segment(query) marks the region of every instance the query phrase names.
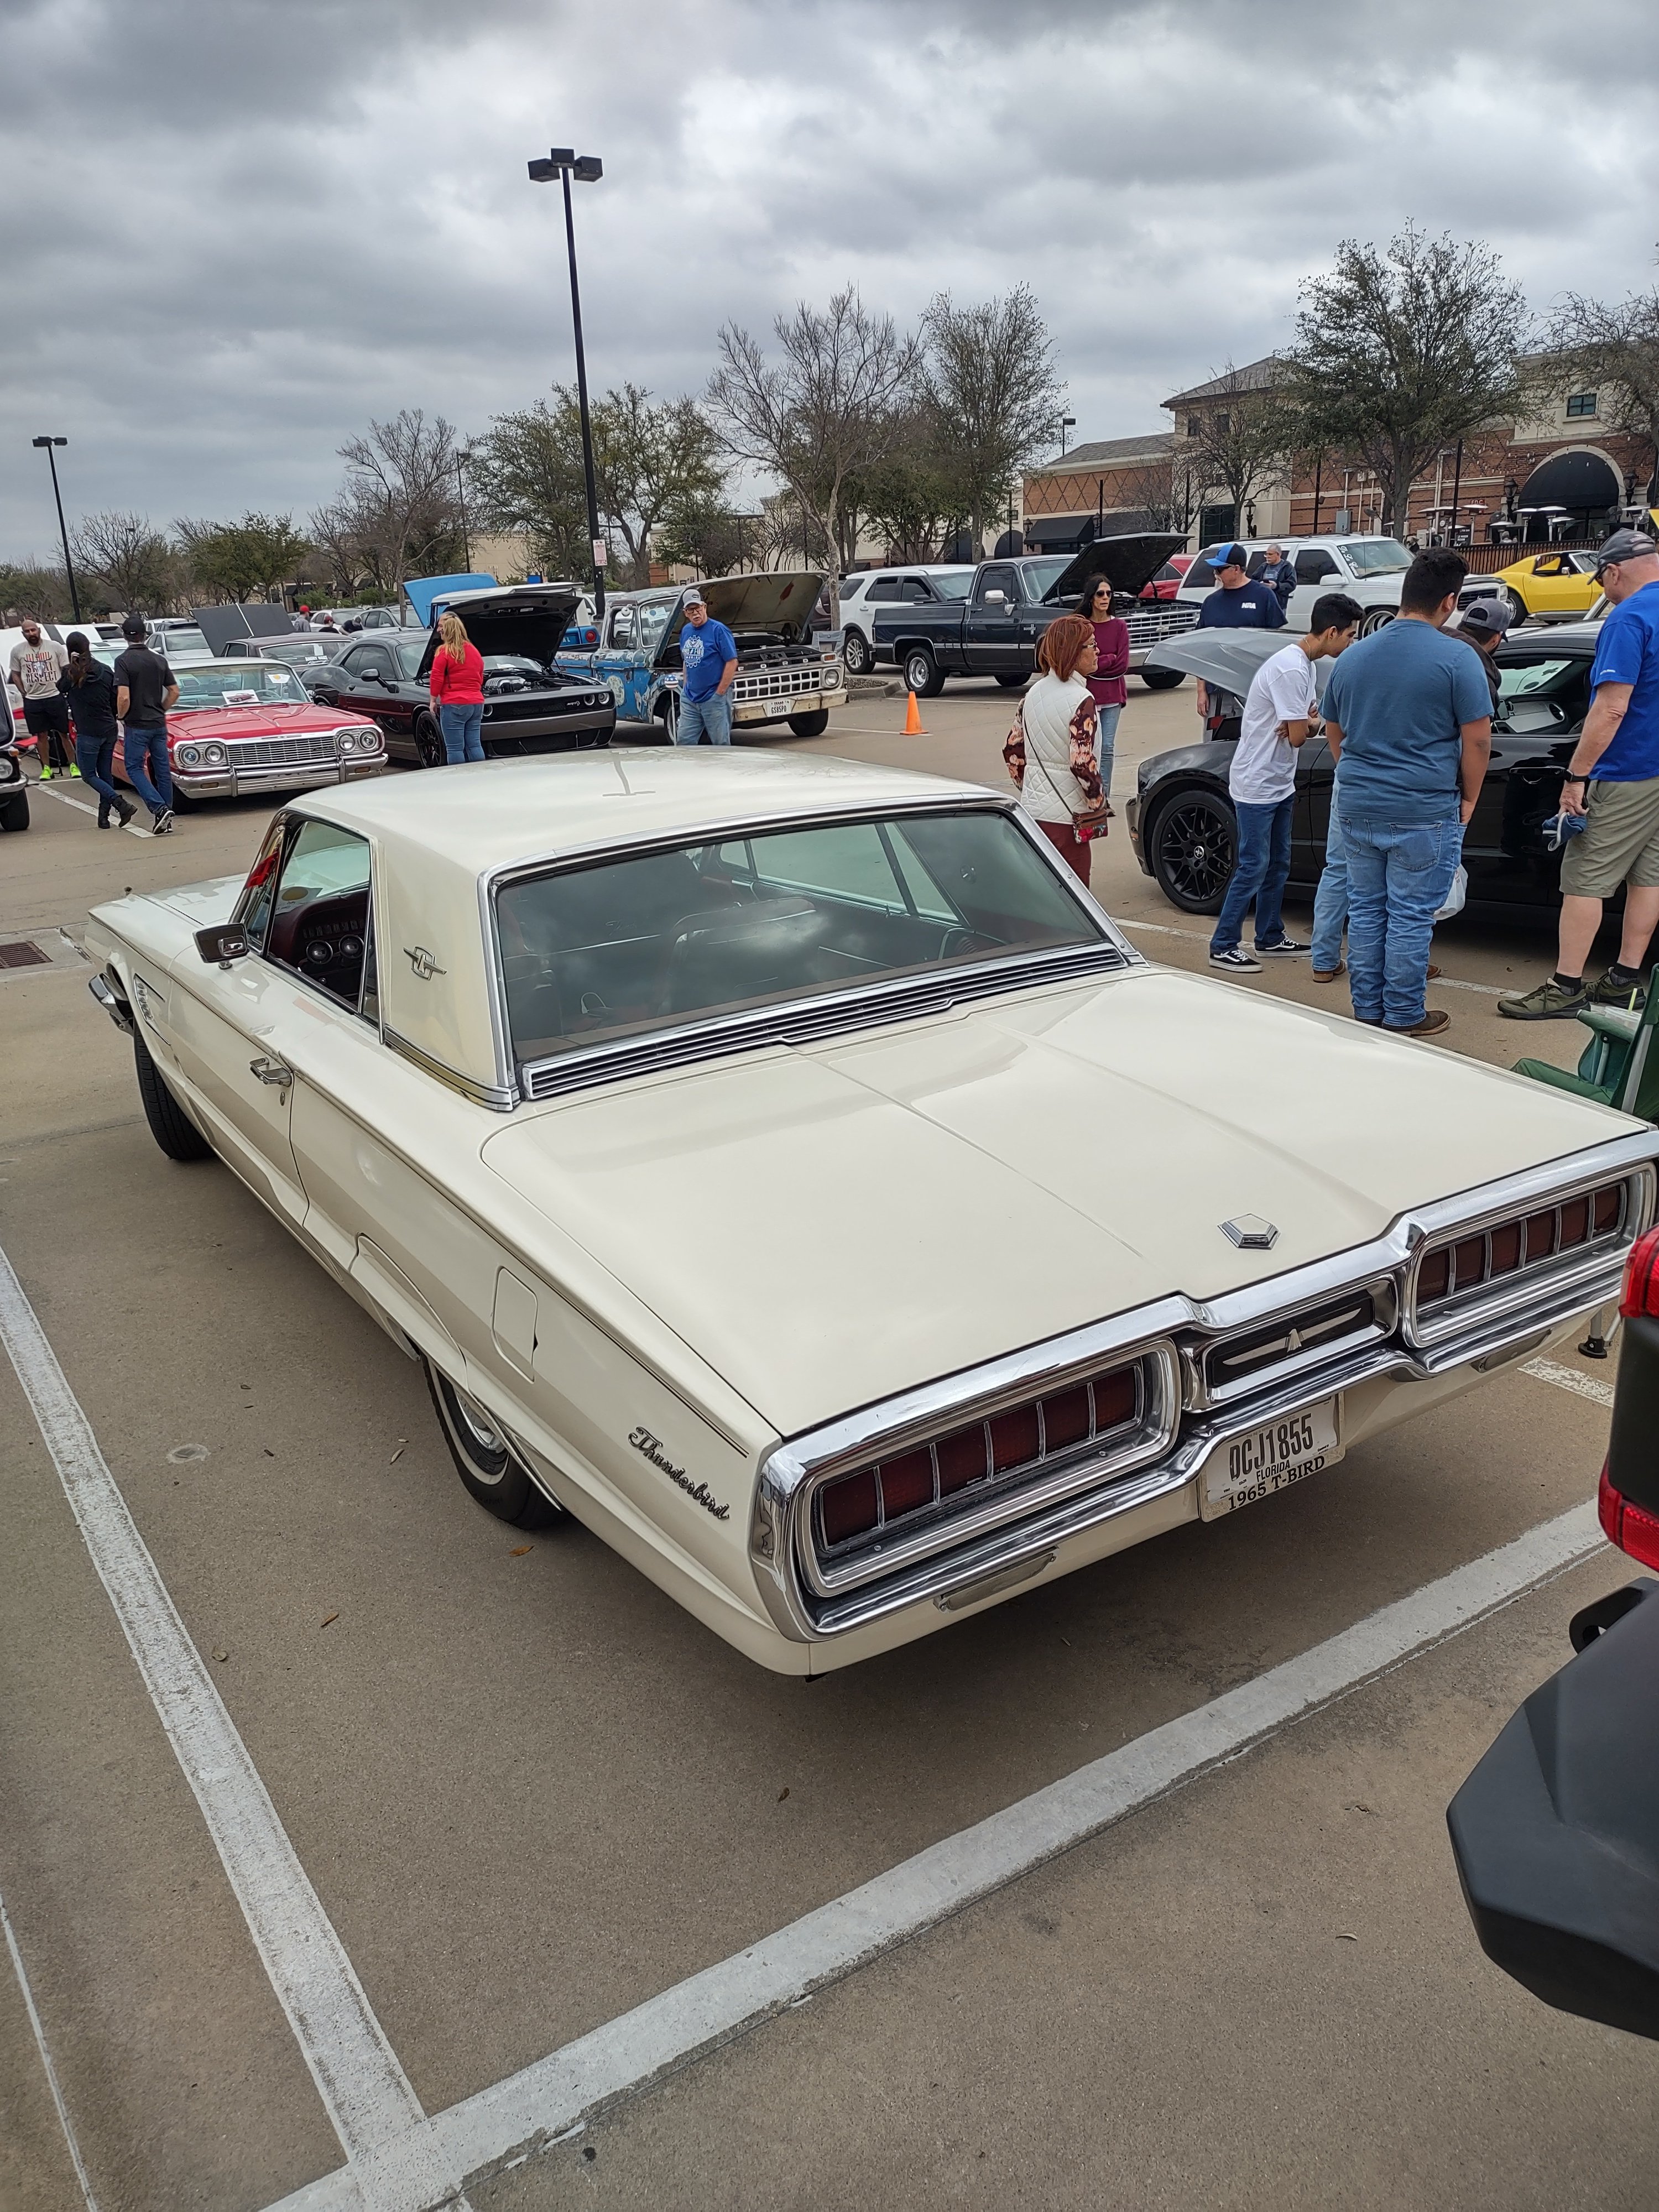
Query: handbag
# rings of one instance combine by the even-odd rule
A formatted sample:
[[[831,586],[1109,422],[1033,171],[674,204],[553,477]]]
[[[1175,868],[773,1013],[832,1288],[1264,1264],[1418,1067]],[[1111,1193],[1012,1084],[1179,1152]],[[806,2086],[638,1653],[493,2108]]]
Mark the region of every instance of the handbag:
[[[1468,871],[1461,862],[1456,868],[1445,902],[1432,918],[1437,923],[1455,916],[1462,911],[1466,902],[1468,885]]]

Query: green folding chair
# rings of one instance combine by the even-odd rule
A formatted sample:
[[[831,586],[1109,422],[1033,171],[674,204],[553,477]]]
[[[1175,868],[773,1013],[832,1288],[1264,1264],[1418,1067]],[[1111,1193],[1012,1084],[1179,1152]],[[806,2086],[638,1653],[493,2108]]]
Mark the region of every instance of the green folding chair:
[[[1581,1009],[1576,1018],[1593,1033],[1576,1072],[1565,1071],[1539,1060],[1525,1059],[1516,1064],[1516,1073],[1659,1124],[1659,1050],[1654,1049],[1655,1029],[1659,1026],[1659,981],[1650,979],[1645,1005],[1640,1011],[1600,1006]]]

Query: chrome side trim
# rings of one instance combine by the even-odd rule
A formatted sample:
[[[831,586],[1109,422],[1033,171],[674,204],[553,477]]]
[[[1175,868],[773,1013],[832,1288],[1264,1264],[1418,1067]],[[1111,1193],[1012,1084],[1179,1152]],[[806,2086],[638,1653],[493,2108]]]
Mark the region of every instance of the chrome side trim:
[[[425,1073],[471,1102],[501,1113],[511,1112],[520,1102],[518,1091],[500,1086],[482,1085],[432,1058],[383,1023],[380,1032],[383,1042]]]

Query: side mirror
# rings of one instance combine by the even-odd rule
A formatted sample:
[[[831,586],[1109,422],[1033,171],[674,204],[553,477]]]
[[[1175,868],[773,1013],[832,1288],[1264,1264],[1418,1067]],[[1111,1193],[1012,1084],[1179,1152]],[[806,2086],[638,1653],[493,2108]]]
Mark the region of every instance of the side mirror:
[[[239,925],[215,925],[195,933],[194,940],[200,957],[205,963],[229,967],[234,961],[246,957],[251,950],[246,935]]]
[[[982,604],[988,606],[1006,606],[1007,603],[1006,594],[999,589],[993,588],[985,592]]]

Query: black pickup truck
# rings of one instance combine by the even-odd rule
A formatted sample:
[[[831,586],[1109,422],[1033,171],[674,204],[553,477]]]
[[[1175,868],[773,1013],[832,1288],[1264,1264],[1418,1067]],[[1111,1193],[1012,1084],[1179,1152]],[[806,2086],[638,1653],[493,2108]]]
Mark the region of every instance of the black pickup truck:
[[[1034,670],[1036,642],[1051,621],[1076,607],[1087,582],[1104,574],[1113,586],[1113,612],[1126,620],[1130,632],[1130,668],[1139,671],[1152,646],[1196,624],[1198,608],[1174,601],[1141,599],[1139,593],[1172,553],[1184,549],[1186,538],[1165,532],[1097,538],[1077,555],[1001,558],[979,563],[967,599],[927,605],[903,604],[872,609],[874,658],[899,666],[908,689],[924,697],[939,694],[947,676],[993,677],[1008,689],[1024,684]],[[1145,670],[1144,679],[1155,690],[1182,681],[1180,672]]]

